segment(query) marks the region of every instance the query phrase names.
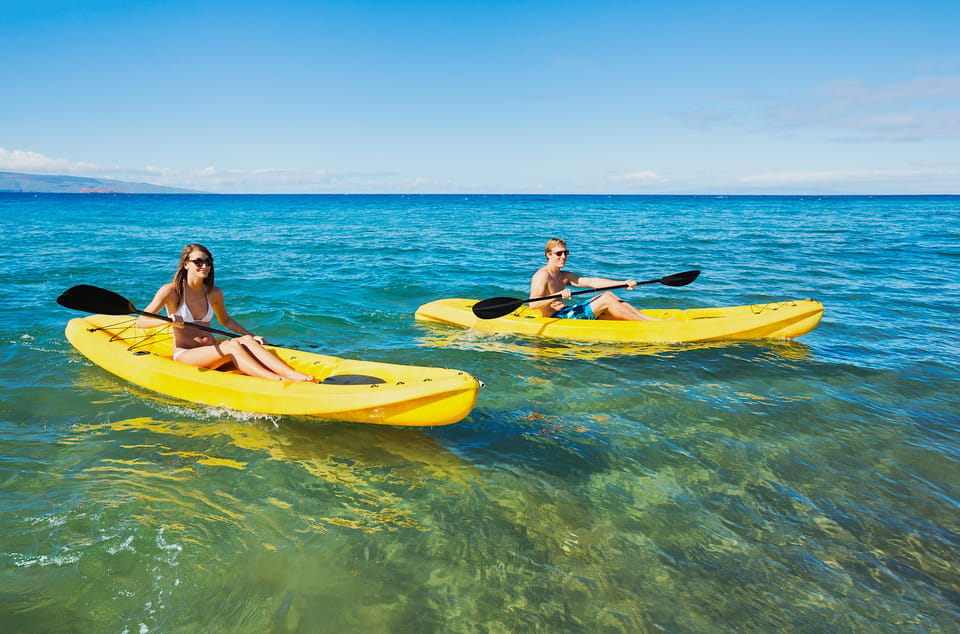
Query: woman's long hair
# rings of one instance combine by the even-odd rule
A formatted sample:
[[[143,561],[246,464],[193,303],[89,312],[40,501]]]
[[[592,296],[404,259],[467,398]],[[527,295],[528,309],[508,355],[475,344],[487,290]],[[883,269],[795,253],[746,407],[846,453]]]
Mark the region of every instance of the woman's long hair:
[[[187,275],[186,264],[190,256],[193,251],[200,251],[211,261],[210,272],[204,281],[205,293],[209,294],[214,286],[214,276],[213,257],[209,250],[201,244],[195,243],[190,243],[185,246],[181,254],[178,267],[173,280],[176,299],[176,306],[179,307],[183,301],[185,284]]]

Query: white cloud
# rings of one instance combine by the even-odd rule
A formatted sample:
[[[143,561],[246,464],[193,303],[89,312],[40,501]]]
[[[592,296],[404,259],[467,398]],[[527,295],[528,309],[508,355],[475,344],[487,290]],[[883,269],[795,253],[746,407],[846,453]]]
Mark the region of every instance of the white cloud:
[[[960,177],[960,172],[936,171],[924,171],[860,170],[838,170],[836,171],[823,171],[768,173],[759,174],[742,177],[738,181],[741,185],[762,186],[776,186],[861,183],[875,182],[906,181],[911,182],[943,177]]]
[[[20,150],[9,150],[0,146],[0,170],[7,171],[35,173],[101,176],[107,168],[92,163],[78,162],[72,162],[65,159],[55,159],[36,152]]]
[[[52,158],[36,152],[21,150],[10,150],[0,147],[0,170],[38,174],[57,174],[109,179],[210,192],[227,193],[316,193],[354,191],[358,192],[383,190],[388,191],[404,191],[427,186],[421,179],[408,182],[400,180],[395,174],[383,172],[336,173],[325,170],[260,169],[254,170],[220,170],[213,166],[195,170],[162,167],[151,165],[141,168],[107,167],[91,163]]]
[[[449,180],[439,180],[421,177],[418,177],[412,180],[412,186],[417,190],[425,189],[429,190],[434,189],[443,189],[456,188],[456,183]]]
[[[649,184],[666,182],[665,179],[652,170],[643,170],[613,177],[611,180],[618,182],[632,184]]]
[[[954,100],[960,99],[960,76],[930,77],[928,76],[890,84],[870,86],[858,81],[840,81],[829,83],[815,93],[815,96],[827,101],[846,103],[852,106],[874,107],[878,105],[899,104],[941,99]]]
[[[204,191],[228,193],[317,193],[368,190],[370,185],[389,181],[389,175],[377,173],[336,173],[325,170],[263,169],[247,170],[220,170],[212,166],[195,171],[152,168],[150,182],[170,186],[182,187]]]
[[[709,107],[677,113],[676,117],[687,126],[696,129],[713,128],[724,125],[778,132],[796,132],[806,129],[833,130],[833,141],[851,143],[874,142],[911,142],[960,137],[960,75],[933,77],[921,77],[894,83],[871,85],[858,81],[836,81],[821,86],[807,93],[790,98],[748,97],[721,99]]]

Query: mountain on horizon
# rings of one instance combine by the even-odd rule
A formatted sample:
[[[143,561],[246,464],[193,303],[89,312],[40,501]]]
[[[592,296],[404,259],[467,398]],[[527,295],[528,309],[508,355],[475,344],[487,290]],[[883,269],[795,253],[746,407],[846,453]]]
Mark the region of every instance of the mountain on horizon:
[[[117,180],[60,175],[35,174],[12,172],[0,172],[0,193],[124,193],[135,194],[142,193],[165,194],[194,194],[203,192],[193,190],[160,186],[147,183],[129,182]]]

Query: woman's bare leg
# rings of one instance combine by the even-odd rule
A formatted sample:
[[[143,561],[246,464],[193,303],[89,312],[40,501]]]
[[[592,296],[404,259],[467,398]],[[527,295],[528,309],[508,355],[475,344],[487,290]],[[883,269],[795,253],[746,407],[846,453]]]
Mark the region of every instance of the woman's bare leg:
[[[302,382],[315,380],[315,377],[299,372],[289,366],[281,359],[270,351],[266,349],[252,336],[246,335],[235,340],[240,346],[248,351],[250,355],[269,370],[289,380]]]
[[[242,346],[232,340],[219,343],[185,350],[178,355],[178,361],[192,366],[215,369],[231,361],[235,364],[240,371],[252,376],[274,380],[283,380],[285,377],[265,367]]]
[[[278,357],[261,345],[252,336],[244,336],[211,345],[185,350],[178,356],[178,361],[193,366],[214,369],[232,361],[241,372],[253,376],[275,380],[288,380],[301,382],[314,381],[315,377],[301,373],[288,366]]]
[[[277,380],[300,380],[289,376],[284,372],[279,372],[273,367],[267,364],[239,339],[233,339],[218,345],[227,352],[242,372],[255,376]]]

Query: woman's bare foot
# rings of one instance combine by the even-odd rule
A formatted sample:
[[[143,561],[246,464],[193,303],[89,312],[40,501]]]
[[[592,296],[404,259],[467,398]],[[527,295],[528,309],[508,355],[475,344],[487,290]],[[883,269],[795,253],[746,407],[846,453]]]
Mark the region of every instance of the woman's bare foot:
[[[317,379],[313,376],[295,371],[291,371],[285,374],[285,378],[292,381],[299,382],[315,382]]]

